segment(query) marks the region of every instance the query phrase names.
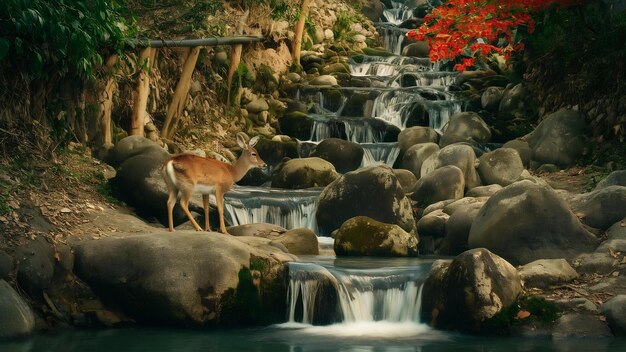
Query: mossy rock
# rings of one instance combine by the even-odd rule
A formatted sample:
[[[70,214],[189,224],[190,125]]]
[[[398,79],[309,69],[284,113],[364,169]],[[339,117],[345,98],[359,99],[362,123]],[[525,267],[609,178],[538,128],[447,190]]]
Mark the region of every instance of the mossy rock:
[[[280,129],[282,134],[285,134],[297,139],[302,140],[309,140],[311,136],[311,132],[313,124],[313,121],[304,113],[296,111],[285,114],[279,121]]]
[[[367,47],[362,49],[363,54],[370,56],[376,56],[385,57],[394,56],[394,54],[382,48],[371,48]]]
[[[418,238],[402,229],[398,225],[383,223],[365,216],[358,216],[345,221],[337,232],[335,238],[334,249],[337,255],[352,256],[400,256],[402,257],[418,255]]]

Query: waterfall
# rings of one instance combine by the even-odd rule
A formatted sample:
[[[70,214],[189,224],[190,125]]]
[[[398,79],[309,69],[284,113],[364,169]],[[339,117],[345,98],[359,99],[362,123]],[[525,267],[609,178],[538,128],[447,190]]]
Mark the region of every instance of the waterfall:
[[[363,167],[372,165],[381,162],[391,166],[395,163],[400,151],[399,145],[396,141],[392,143],[360,143],[364,150],[363,160],[361,166]]]
[[[356,117],[324,118],[315,117],[313,122],[311,134],[311,142],[319,142],[328,138],[341,138],[358,143],[374,143],[383,141],[386,131],[379,126],[371,125],[376,122],[369,118]]]
[[[394,25],[391,25],[387,23],[377,23],[376,26],[379,33],[383,40],[384,47],[390,52],[395,54],[400,55],[402,51],[403,44],[405,40],[406,34],[408,31],[407,29],[399,28]]]
[[[317,227],[315,216],[317,199],[322,190],[321,188],[315,188],[296,190],[274,189],[236,186],[225,195],[225,215],[233,225],[238,225],[256,223],[271,223],[287,229],[300,228],[308,228],[316,233]]]
[[[288,317],[290,323],[313,324],[321,314],[335,315],[334,320],[346,323],[369,322],[419,322],[421,295],[421,285],[428,272],[428,266],[391,267],[382,269],[349,269],[331,265],[327,266],[309,263],[289,263],[289,288],[287,297]],[[333,295],[328,294],[330,290],[335,291]]]
[[[383,14],[383,18],[388,22],[393,24],[398,25],[407,20],[411,18],[413,14],[413,10],[405,5],[404,1],[391,1],[392,9],[384,9]]]

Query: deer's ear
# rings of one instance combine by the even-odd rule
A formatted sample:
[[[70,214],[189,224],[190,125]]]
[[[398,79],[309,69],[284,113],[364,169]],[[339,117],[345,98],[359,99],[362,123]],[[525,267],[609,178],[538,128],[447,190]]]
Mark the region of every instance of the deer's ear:
[[[250,147],[254,147],[257,143],[259,140],[259,136],[254,136],[256,137],[251,138],[248,144]]]
[[[238,133],[236,136],[237,142],[239,146],[243,149],[247,149],[248,147],[248,146],[244,138],[241,134]]]

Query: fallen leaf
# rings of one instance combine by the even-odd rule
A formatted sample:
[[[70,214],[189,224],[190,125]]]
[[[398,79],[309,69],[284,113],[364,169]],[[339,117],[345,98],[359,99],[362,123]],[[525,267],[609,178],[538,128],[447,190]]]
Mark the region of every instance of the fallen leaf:
[[[615,249],[609,248],[609,253],[611,257],[616,258],[620,255],[620,252],[613,250]]]
[[[520,320],[528,318],[532,314],[528,311],[524,310],[520,310],[517,314],[515,318]]]
[[[597,318],[601,321],[606,322],[607,318],[605,316],[601,315]]]
[[[57,262],[60,262],[61,260],[61,256],[59,252],[55,252],[54,257]]]

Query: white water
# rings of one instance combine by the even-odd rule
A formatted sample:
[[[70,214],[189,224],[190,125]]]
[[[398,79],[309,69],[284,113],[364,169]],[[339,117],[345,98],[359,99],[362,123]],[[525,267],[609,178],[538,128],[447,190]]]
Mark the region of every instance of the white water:
[[[364,149],[364,153],[362,162],[361,167],[370,166],[379,163],[383,163],[392,166],[395,162],[400,152],[399,144],[396,142],[392,143],[361,143],[361,145]]]

